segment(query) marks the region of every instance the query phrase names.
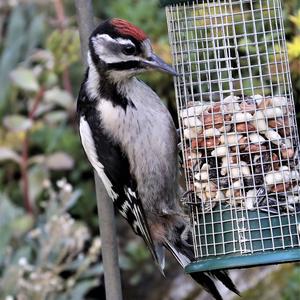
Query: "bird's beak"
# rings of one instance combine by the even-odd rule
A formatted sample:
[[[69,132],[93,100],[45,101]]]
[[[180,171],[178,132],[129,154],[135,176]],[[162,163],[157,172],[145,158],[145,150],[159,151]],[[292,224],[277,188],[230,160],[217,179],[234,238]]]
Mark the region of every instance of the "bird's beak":
[[[144,62],[146,68],[150,68],[157,69],[166,73],[168,73],[174,76],[178,76],[178,74],[174,69],[173,67],[164,62],[161,58],[156,55],[152,53],[150,57],[147,58]]]

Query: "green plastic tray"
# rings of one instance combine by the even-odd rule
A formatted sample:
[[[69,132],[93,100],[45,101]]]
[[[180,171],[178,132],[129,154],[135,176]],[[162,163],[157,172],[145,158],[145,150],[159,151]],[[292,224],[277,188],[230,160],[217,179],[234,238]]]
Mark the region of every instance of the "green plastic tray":
[[[263,265],[276,264],[295,261],[300,261],[299,229],[300,219],[300,212],[280,215],[257,211],[232,211],[223,207],[223,208],[204,215],[200,220],[200,225],[196,226],[195,230],[197,238],[196,245],[203,256],[201,260],[195,261],[186,267],[186,272],[190,273],[192,272],[207,271],[219,269],[225,269],[242,268]],[[239,228],[245,227],[244,236],[245,242],[240,243],[239,239],[240,237]],[[197,231],[201,231],[201,235],[197,235]]]
[[[207,271],[217,270],[236,269],[253,267],[257,266],[277,264],[292,262],[300,261],[300,249],[277,250],[265,252],[246,255],[241,256],[217,257],[217,258],[194,262],[188,265],[185,270],[188,273]]]

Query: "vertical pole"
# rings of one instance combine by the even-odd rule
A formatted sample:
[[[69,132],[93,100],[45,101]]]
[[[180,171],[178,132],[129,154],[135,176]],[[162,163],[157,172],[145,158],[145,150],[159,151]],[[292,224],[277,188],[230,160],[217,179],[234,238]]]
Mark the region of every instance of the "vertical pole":
[[[102,245],[102,254],[104,270],[104,275],[106,296],[106,300],[122,300],[122,295],[120,273],[118,262],[118,254],[116,234],[116,230],[113,205],[112,201],[109,197],[101,180],[96,172],[94,172],[97,203]],[[81,46],[81,53],[83,62],[87,67],[88,38],[94,27],[93,22],[93,12],[91,0],[75,0],[75,4],[76,8],[79,27]]]
[[[98,209],[99,221],[99,225],[101,229],[102,253],[103,262],[104,270],[104,275],[106,296],[106,300],[122,300],[121,280],[120,275],[120,271],[118,261],[118,253],[116,235],[116,229],[114,215],[114,210],[112,200],[109,198],[102,182],[98,175],[97,175],[95,171],[95,176],[96,192]]]

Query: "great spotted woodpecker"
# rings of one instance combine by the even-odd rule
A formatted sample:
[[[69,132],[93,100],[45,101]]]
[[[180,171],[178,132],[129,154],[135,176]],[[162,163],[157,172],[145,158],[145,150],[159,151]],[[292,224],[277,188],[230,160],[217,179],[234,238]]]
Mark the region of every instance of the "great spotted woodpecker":
[[[191,233],[187,219],[183,215],[178,201],[179,197],[177,147],[177,136],[175,127],[170,114],[157,95],[146,85],[135,77],[136,74],[155,69],[175,75],[175,71],[158,57],[153,52],[150,41],[142,30],[124,20],[118,19],[109,19],[98,26],[89,38],[88,68],[80,90],[77,105],[77,110],[80,121],[80,134],[83,147],[91,164],[102,180],[108,193],[117,209],[132,227],[135,233],[143,238],[159,268],[163,273],[164,265],[164,252],[165,248],[169,250],[184,268],[194,257]],[[217,299],[222,299],[214,283],[213,278],[221,280],[227,287],[236,293],[238,292],[228,275],[222,271],[208,273],[195,273],[191,276]]]

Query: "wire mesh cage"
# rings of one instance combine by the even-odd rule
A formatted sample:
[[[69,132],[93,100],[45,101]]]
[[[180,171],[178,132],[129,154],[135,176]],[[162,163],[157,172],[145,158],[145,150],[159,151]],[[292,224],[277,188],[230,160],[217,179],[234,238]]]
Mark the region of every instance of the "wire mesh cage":
[[[226,0],[180,1],[165,0],[169,37],[174,65],[179,75],[175,80],[175,87],[181,133],[182,153],[193,229],[195,256],[197,260],[187,267],[187,272],[235,268],[300,260],[300,192],[299,145],[299,141],[289,68],[281,4],[280,0]]]

